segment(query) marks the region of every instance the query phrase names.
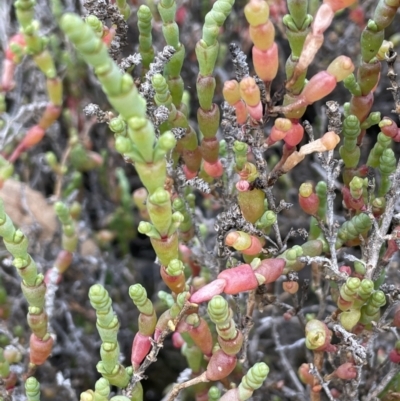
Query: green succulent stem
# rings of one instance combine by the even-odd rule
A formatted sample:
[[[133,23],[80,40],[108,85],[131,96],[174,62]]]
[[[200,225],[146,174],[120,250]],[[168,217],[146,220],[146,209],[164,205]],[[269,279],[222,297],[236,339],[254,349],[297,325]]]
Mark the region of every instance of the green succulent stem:
[[[240,385],[239,383],[238,390],[239,400],[242,401],[249,399],[252,395],[254,391],[261,387],[263,383],[267,377],[269,373],[269,369],[268,365],[263,362],[259,362],[249,369],[249,370],[246,374],[242,379]]]
[[[360,123],[358,119],[355,115],[348,115],[343,122],[343,131],[344,141],[342,146],[340,147],[339,152],[341,157],[344,162],[346,168],[354,168],[358,165],[360,156],[360,149],[357,145],[357,139],[360,134],[361,130]]]
[[[121,115],[128,125],[128,139],[132,140],[133,148],[138,152],[141,158],[138,162],[137,170],[142,181],[146,186],[151,180],[146,179],[147,175],[139,165],[144,162],[146,166],[147,173],[152,169],[147,166],[153,162],[153,150],[155,139],[154,128],[150,122],[146,120],[146,103],[144,98],[139,94],[131,76],[128,74],[123,74],[115,63],[108,54],[108,50],[104,43],[96,36],[95,32],[76,15],[67,13],[61,19],[60,25],[62,29],[75,46],[85,61],[94,68],[97,76],[107,97],[111,104]],[[153,178],[157,176],[163,181],[165,174],[154,174]],[[147,188],[150,193],[154,191]],[[130,156],[128,151],[126,158]],[[162,184],[155,187],[162,186]]]
[[[154,49],[152,43],[151,25],[152,19],[152,14],[150,8],[145,5],[141,5],[138,10],[137,14],[138,18],[139,40],[139,51],[142,58],[143,72],[143,76],[149,68],[150,64],[154,59]]]
[[[141,313],[148,315],[152,315],[154,311],[154,308],[152,302],[147,297],[147,293],[145,289],[142,285],[138,284],[136,284],[129,287],[129,295],[134,303]]]
[[[95,388],[94,392],[96,397],[95,400],[97,401],[97,398],[99,398],[99,401],[103,401],[108,400],[108,396],[110,395],[110,383],[105,378],[101,378],[95,382]]]
[[[242,170],[244,166],[244,165],[247,161],[248,150],[248,146],[245,142],[235,141],[233,145],[233,149],[235,157],[236,166],[235,166],[238,171]]]
[[[380,159],[382,155],[385,150],[390,149],[392,142],[391,138],[385,135],[381,132],[378,135],[377,140],[368,157],[367,164],[367,166],[375,168],[378,168],[380,164]]]
[[[390,175],[393,174],[396,169],[396,160],[395,155],[392,149],[385,149],[382,154],[379,160],[379,170],[381,174],[381,183],[378,189],[378,196],[383,197],[390,190],[392,183],[390,179]]]
[[[100,352],[101,360],[97,365],[98,372],[112,385],[123,388],[127,386],[130,378],[126,370],[119,362],[120,351],[117,336],[120,324],[117,317],[112,308],[112,301],[104,287],[99,284],[94,284],[89,291],[89,297],[91,305],[96,311],[97,320],[96,326],[102,341]]]
[[[129,17],[131,12],[130,11],[130,7],[127,3],[126,0],[116,0],[116,4],[119,10],[119,11],[126,21]]]
[[[77,247],[78,241],[78,237],[77,235],[75,223],[72,218],[69,209],[64,203],[60,202],[55,202],[54,209],[62,225],[62,248],[70,252],[75,252]]]
[[[369,298],[366,304],[361,309],[361,314],[360,323],[364,325],[369,325],[373,321],[378,322],[380,315],[380,308],[386,304],[386,297],[383,291],[379,290],[373,293]]]
[[[229,15],[231,11],[234,4],[234,0],[217,0],[213,5],[212,10],[209,11],[205,17],[205,22],[203,28],[202,36],[202,40],[206,45],[207,47],[215,44],[217,40],[220,29]]]
[[[40,401],[40,385],[36,378],[32,376],[28,378],[25,382],[25,393],[27,397],[27,401]]]
[[[10,368],[9,363],[5,357],[4,356],[4,349],[2,348],[0,348],[0,378],[4,379],[8,377],[10,373]]]
[[[372,226],[372,222],[368,215],[364,213],[360,213],[360,214],[354,217],[350,221],[346,221],[339,229],[337,238],[336,247],[339,248],[345,243],[351,240],[358,238],[358,236],[363,234],[367,232]]]

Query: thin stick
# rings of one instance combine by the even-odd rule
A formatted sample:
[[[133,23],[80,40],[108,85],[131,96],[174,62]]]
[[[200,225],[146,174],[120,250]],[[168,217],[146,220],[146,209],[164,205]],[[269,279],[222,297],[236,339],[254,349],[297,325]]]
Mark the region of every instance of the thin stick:
[[[399,365],[391,363],[391,367],[385,377],[383,377],[378,386],[371,392],[369,394],[365,400],[366,401],[378,401],[378,400],[377,396],[381,393],[392,379],[399,371]]]
[[[167,399],[167,401],[173,401],[178,395],[181,390],[200,383],[204,383],[209,382],[209,381],[206,376],[207,372],[204,372],[199,376],[185,382],[174,385],[173,389]]]
[[[142,364],[136,372],[132,376],[131,380],[129,384],[123,394],[129,398],[133,395],[132,394],[133,389],[136,383],[144,379],[144,373],[146,370],[152,363],[157,361],[157,356],[163,345],[165,339],[169,334],[173,332],[175,328],[186,313],[194,305],[187,301],[178,315],[162,332],[158,340],[157,341],[153,341],[151,350]]]

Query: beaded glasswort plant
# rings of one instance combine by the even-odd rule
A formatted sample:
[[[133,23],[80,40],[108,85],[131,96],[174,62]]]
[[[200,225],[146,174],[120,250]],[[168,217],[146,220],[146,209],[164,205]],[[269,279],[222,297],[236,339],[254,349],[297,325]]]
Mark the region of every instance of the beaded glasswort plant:
[[[86,0],[84,12],[70,0],[8,0],[0,8],[5,27],[0,33],[4,48],[0,86],[1,137],[0,178],[0,233],[5,245],[0,278],[0,400],[77,400],[77,390],[81,401],[206,400],[236,401],[253,400],[396,400],[400,393],[400,284],[397,253],[400,245],[400,165],[396,159],[400,138],[400,92],[396,79],[396,49],[400,43],[398,0],[326,0],[172,1]],[[179,350],[187,367],[168,382],[150,381],[165,351],[169,369],[177,370]],[[148,284],[153,261],[138,255],[148,240],[156,258],[155,284]],[[26,231],[26,221],[11,208],[16,203],[33,220]],[[30,208],[44,197],[48,198],[36,214]],[[27,301],[27,326],[23,320]],[[41,231],[50,231],[44,241]]]

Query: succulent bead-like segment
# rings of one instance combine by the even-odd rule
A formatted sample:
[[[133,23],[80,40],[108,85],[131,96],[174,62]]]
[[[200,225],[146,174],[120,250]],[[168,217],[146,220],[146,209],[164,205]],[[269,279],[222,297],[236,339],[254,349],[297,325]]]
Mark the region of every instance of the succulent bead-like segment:
[[[2,348],[0,348],[0,377],[3,379],[7,378],[10,373],[10,368],[9,363],[5,357],[4,354],[4,349]]]
[[[127,3],[126,0],[116,0],[116,4],[119,10],[119,11],[126,21],[128,19],[130,15],[130,7]]]
[[[201,108],[198,109],[197,116],[198,121],[200,130],[204,138],[210,140],[214,138],[219,128],[220,111],[218,106],[214,102],[209,110],[205,110]]]
[[[220,28],[231,11],[235,0],[217,0],[213,5],[212,9],[206,14],[202,35],[202,39],[197,43],[195,48],[197,59],[199,63],[199,74],[197,79],[196,86],[200,107],[198,111],[198,120],[200,129],[203,137],[200,149],[203,161],[203,169],[210,177],[217,178],[221,176],[223,172],[222,167],[218,159],[219,151],[219,142],[216,138],[216,134],[218,129],[220,112],[218,106],[212,102],[216,85],[216,82],[212,75],[218,55],[219,45],[217,39]]]
[[[201,154],[203,158],[204,161],[210,164],[214,164],[218,162],[219,150],[219,140],[215,137],[216,132],[215,130],[213,138],[209,138],[208,135],[201,140],[200,148]],[[217,110],[218,106],[214,105]],[[198,110],[202,110],[201,108]],[[211,132],[208,133],[211,134]]]
[[[381,46],[384,39],[384,30],[379,28],[374,20],[369,20],[367,25],[362,33],[361,38],[361,55],[364,62],[369,62],[375,57],[379,50]]]
[[[286,262],[285,273],[291,270],[295,271],[299,271],[300,270],[304,267],[304,263],[298,261],[299,257],[303,256],[303,250],[301,246],[296,245],[291,248],[287,250],[279,257],[283,258]]]
[[[93,390],[86,390],[80,394],[80,401],[93,401],[95,400],[95,396]],[[104,398],[101,398],[99,397],[101,401],[105,401]]]
[[[377,60],[374,59],[369,62],[361,61],[360,65],[357,72],[357,80],[361,93],[359,94],[364,96],[371,92],[377,84],[379,79],[381,68],[381,63]]]
[[[307,322],[305,329],[306,345],[307,348],[314,351],[322,351],[329,350],[331,344],[330,343],[332,334],[324,322],[314,319]]]
[[[228,355],[234,355],[238,353],[243,343],[243,337],[240,331],[236,329],[234,320],[232,319],[233,314],[226,300],[218,295],[212,298],[208,305],[207,310],[211,320],[216,324],[217,333],[219,334],[218,341],[222,350]]]
[[[97,36],[101,38],[102,37],[104,32],[104,28],[103,24],[99,19],[99,18],[94,15],[88,15],[85,20],[85,21],[93,30],[97,35]]]
[[[383,134],[391,138],[396,142],[400,142],[400,131],[397,125],[393,120],[388,117],[384,117],[379,123],[379,126]]]
[[[239,89],[239,83],[235,80],[234,80],[224,82],[223,94],[225,99],[229,104],[235,108],[236,115],[236,119],[238,124],[243,124],[246,122],[248,115],[247,110],[245,104],[241,99]]]
[[[349,186],[350,190],[350,193],[353,198],[357,200],[361,198],[363,195],[364,181],[362,178],[355,176],[350,182]]]
[[[193,129],[190,125],[185,114],[178,110],[173,103],[173,99],[165,78],[160,74],[155,74],[152,78],[152,83],[156,93],[155,97],[155,101],[158,106],[163,105],[167,107],[169,111],[168,120],[164,127],[175,128],[185,128],[186,130],[184,137],[178,140],[175,151],[181,153],[186,165],[192,172],[197,173],[200,166],[201,158],[197,158],[192,155],[188,158],[186,152],[199,152],[198,146],[197,137]]]
[[[315,215],[318,211],[319,207],[319,200],[318,196],[314,193],[313,188],[311,183],[303,183],[299,189],[299,203],[301,207],[304,212],[311,215]]]
[[[256,228],[263,230],[267,232],[272,225],[277,222],[277,214],[271,210],[267,210],[256,223]]]
[[[184,273],[184,266],[182,262],[178,259],[174,259],[166,266],[161,266],[160,271],[161,276],[166,285],[170,288],[170,290],[176,294],[181,293],[186,290],[186,281]]]
[[[98,379],[95,384],[95,389],[94,391],[96,396],[100,398],[101,397],[108,399],[108,397],[110,393],[110,387],[109,383],[106,379],[102,378]],[[102,401],[104,400],[99,400]]]
[[[360,284],[358,291],[356,300],[354,301],[353,306],[355,308],[361,308],[362,305],[366,302],[367,302],[374,290],[374,283],[372,280],[368,279],[363,279]]]
[[[75,231],[75,224],[71,216],[68,208],[63,202],[58,202],[54,205],[54,209],[62,225],[62,246],[66,251],[73,252],[75,251],[78,243],[78,237]]]
[[[343,200],[344,206],[350,210],[359,211],[363,209],[365,205],[363,194],[363,190],[361,190],[361,195],[352,196],[351,189],[344,187],[342,189]]]
[[[45,337],[41,338],[37,337],[33,332],[30,337],[29,345],[30,347],[30,364],[38,366],[43,365],[50,355],[52,350],[54,340],[48,332]]]
[[[357,376],[357,369],[354,364],[355,363],[347,362],[342,364],[335,370],[333,374],[337,377],[343,380],[352,380],[356,378]]]
[[[206,16],[202,34],[202,40],[206,45],[208,47],[214,45],[217,40],[220,28],[223,24],[230,13],[234,4],[234,0],[217,0],[213,5],[212,10],[209,11]]]
[[[41,338],[45,337],[47,333],[48,317],[44,310],[40,308],[34,307],[29,307],[29,312],[27,316],[28,325],[32,331],[37,337]]]
[[[47,325],[48,321],[47,316],[43,309],[45,301],[46,286],[43,279],[43,275],[38,274],[36,264],[27,252],[28,244],[28,239],[20,230],[16,230],[9,216],[5,213],[3,201],[0,198],[0,236],[3,236],[4,243],[8,251],[13,255],[14,259],[13,263],[22,279],[21,286],[22,291],[29,305],[29,310],[27,318],[29,326],[33,332],[33,336],[31,340],[33,347],[31,354],[31,362],[37,364],[43,363],[51,352],[52,340],[45,341],[45,347],[41,341],[50,337],[47,331]],[[46,347],[46,352],[40,351]],[[36,356],[39,352],[40,357]],[[35,356],[35,349],[37,351]]]
[[[373,293],[369,298],[366,305],[361,308],[361,312],[360,323],[364,325],[369,325],[373,321],[378,322],[380,315],[380,308],[386,304],[386,297],[384,291],[378,290]]]
[[[103,342],[101,345],[100,350],[100,354],[102,362],[103,367],[106,372],[111,373],[116,365],[118,364],[119,354],[120,356],[120,351],[119,344],[117,343]]]
[[[283,19],[283,22],[286,27],[286,32],[291,49],[292,57],[296,58],[300,57],[301,53],[305,40],[307,36],[310,31],[310,27],[312,20],[311,15],[307,14],[307,2],[303,2],[290,0],[287,3],[289,14],[285,15]],[[302,80],[304,85],[304,77]]]
[[[182,100],[183,90],[183,81],[180,74],[185,55],[185,51],[184,47],[179,40],[179,28],[175,20],[175,15],[177,6],[175,0],[161,0],[158,5],[158,9],[163,22],[162,31],[167,44],[173,47],[176,51],[176,52],[168,63],[165,68],[165,73],[168,78],[168,85],[170,89],[174,105],[178,108]]]
[[[378,190],[378,196],[383,196],[390,190],[392,183],[390,179],[390,175],[396,170],[396,159],[394,153],[392,149],[385,149],[382,154],[379,160],[379,170],[381,174],[381,183]]]
[[[147,204],[147,209],[151,220],[154,226],[163,238],[166,236],[169,230],[172,223],[172,209],[170,196],[168,192],[162,188],[158,188],[155,192],[148,197]]]
[[[208,364],[206,374],[206,378],[211,381],[217,381],[222,379],[226,377],[233,371],[236,366],[237,360],[236,356],[227,354],[221,349],[215,352],[214,352]]]
[[[27,401],[40,401],[40,385],[36,378],[32,376],[28,378],[25,382],[25,392],[27,397]]]
[[[176,198],[173,202],[173,209],[181,213],[184,219],[179,227],[180,235],[181,239],[186,242],[193,238],[194,234],[194,228],[192,219],[191,215],[187,209],[184,201],[180,198]]]
[[[271,130],[270,136],[268,138],[267,143],[269,146],[280,140],[284,139],[290,130],[291,130],[293,125],[291,120],[286,118],[277,118],[274,123],[274,125]]]
[[[226,324],[232,317],[232,312],[228,305],[227,301],[222,297],[218,295],[218,296],[213,297],[208,306],[208,313],[211,319],[216,325],[220,325],[222,326]]]
[[[18,21],[22,28],[25,29],[33,22],[34,14],[34,8],[36,4],[36,0],[17,0],[14,5],[16,10]]]
[[[356,116],[359,120],[362,125],[367,118],[369,114],[372,107],[374,100],[374,96],[372,91],[368,94],[363,96],[352,96],[350,103],[345,103],[344,108],[345,116],[352,114]]]
[[[170,113],[174,112],[173,108],[171,107],[172,103],[172,98],[168,87],[167,82],[163,75],[159,74],[154,74],[151,79],[154,89],[156,93],[154,99],[158,106],[163,105],[169,109]]]
[[[188,334],[193,343],[199,348],[203,355],[210,357],[212,353],[213,344],[213,340],[211,332],[209,327],[206,321],[197,314],[194,313],[187,316],[185,320],[181,321],[178,327],[178,331],[187,341],[187,336]]]
[[[255,255],[259,254],[262,250],[262,245],[260,241],[257,237],[248,234],[242,231],[232,231],[226,236],[225,240],[225,244],[232,247],[245,255]]]
[[[44,49],[47,42],[46,38],[40,36],[38,33],[39,24],[34,19],[34,7],[37,3],[35,1],[25,0],[20,0],[15,2],[15,6],[17,19],[22,29],[21,28],[27,47],[27,51],[31,54],[35,56],[40,54]],[[53,68],[51,73],[53,78],[55,74],[55,68]],[[50,76],[50,71],[48,75],[45,76]]]
[[[255,114],[260,110],[258,110],[261,106],[260,90],[253,77],[244,77],[239,84],[239,88],[241,97],[246,104],[249,114],[254,118],[258,120],[260,119],[260,116]]]
[[[261,387],[263,383],[267,377],[269,373],[269,367],[263,362],[259,362],[254,365],[246,374],[242,379],[240,384],[238,388],[239,400],[242,401],[249,399],[254,391]]]
[[[147,293],[145,289],[142,285],[138,284],[136,284],[129,287],[129,295],[134,303],[141,313],[148,315],[152,315],[154,311],[154,309],[151,301],[147,297]]]
[[[115,117],[110,120],[109,124],[108,124],[111,131],[118,135],[125,137],[127,132],[127,127],[125,122],[122,116],[120,115],[117,117]]]
[[[360,214],[354,217],[350,221],[346,221],[340,228],[338,232],[337,242],[336,243],[336,247],[339,248],[345,243],[354,239],[357,239],[359,235],[365,234],[372,226],[372,222],[368,215],[364,213],[360,213]]]
[[[238,192],[237,196],[240,209],[244,218],[253,224],[263,216],[265,209],[264,205],[265,197],[265,193],[261,190],[256,188],[251,190],[248,181],[239,181],[236,185]]]
[[[147,190],[150,194],[154,192],[158,187],[163,187],[165,182],[166,176],[166,159],[161,159],[151,164],[135,162],[135,167],[140,177],[142,182],[145,186]]]
[[[244,165],[247,161],[248,150],[248,146],[245,142],[235,141],[233,145],[233,149],[235,156],[236,168],[238,171],[242,170]]]
[[[13,242],[16,231],[16,230],[10,218],[5,212],[4,207],[4,203],[2,199],[0,199],[0,234],[3,238],[9,242]]]
[[[359,84],[356,79],[355,75],[354,74],[350,74],[343,82],[345,87],[347,88],[352,95],[357,97],[362,95],[361,88]]]
[[[340,295],[345,301],[352,302],[354,301],[357,295],[361,282],[359,278],[355,277],[351,277],[347,279],[347,281],[341,286],[340,291]]]
[[[233,389],[228,390],[219,400],[222,401],[244,401],[250,399],[254,391],[261,387],[269,372],[268,366],[265,363],[261,362],[254,365],[246,374],[242,379],[238,387]]]
[[[111,373],[110,373],[104,368],[103,363],[101,360],[96,366],[97,371],[106,379],[109,381],[110,385],[112,385],[116,386],[120,388],[124,388],[128,385],[130,378],[130,377],[127,370],[121,365],[115,365],[115,367]]]
[[[182,353],[186,358],[189,367],[193,372],[193,373],[197,375],[200,374],[203,360],[203,355],[200,349],[194,344],[189,341],[189,342],[184,343],[182,347]]]
[[[378,168],[380,163],[380,159],[382,155],[385,150],[390,148],[392,141],[391,143],[391,138],[381,132],[378,135],[377,140],[368,157],[367,163],[367,167],[368,166],[375,168]]]
[[[96,311],[97,321],[96,325],[100,336],[103,342],[117,343],[117,335],[119,327],[119,321],[112,308],[112,302],[107,291],[100,284],[95,284],[90,288],[89,292],[89,296],[90,302],[92,306]]]
[[[117,336],[119,328],[119,321],[112,308],[112,302],[107,291],[100,284],[94,284],[89,291],[89,297],[91,305],[96,311],[97,320],[96,325],[98,331],[102,342],[100,353],[101,357],[101,361],[97,364],[97,370],[112,385],[123,388],[128,384],[130,378],[125,368],[119,364],[119,345],[117,340]]]
[[[18,229],[19,230],[16,230],[12,239],[12,240],[8,241],[8,240],[4,238],[3,240],[6,248],[15,258],[26,258],[27,255],[28,241],[27,237],[24,235],[22,231]]]
[[[146,72],[149,68],[150,64],[154,58],[154,50],[152,44],[151,25],[152,17],[151,10],[145,5],[141,5],[137,12],[138,19],[139,39],[139,51],[142,58],[142,64]]]
[[[168,266],[171,260],[179,258],[178,248],[179,240],[178,235],[176,232],[164,239],[152,237],[149,238],[160,262],[164,266]]]
[[[177,6],[175,0],[161,0],[158,5],[158,10],[160,14],[161,18],[163,22],[163,31],[164,37],[168,45],[173,46],[177,51],[179,46],[179,29],[177,24],[175,21],[175,17]]]
[[[349,115],[344,119],[343,124],[343,131],[344,141],[342,146],[340,147],[339,152],[344,162],[346,168],[353,168],[357,166],[359,161],[360,154],[360,150],[357,144],[357,139],[361,131],[360,123],[357,117],[353,115]]]
[[[137,370],[144,359],[149,352],[151,348],[151,334],[142,334],[139,330],[136,334],[132,343],[131,358],[131,363],[134,370]]]
[[[350,331],[356,326],[359,321],[361,316],[361,312],[359,309],[355,309],[351,308],[341,313],[339,317],[340,322],[343,327],[344,328],[348,331]]]
[[[219,388],[215,386],[211,386],[208,392],[208,400],[211,401],[220,401],[221,397],[221,392]]]

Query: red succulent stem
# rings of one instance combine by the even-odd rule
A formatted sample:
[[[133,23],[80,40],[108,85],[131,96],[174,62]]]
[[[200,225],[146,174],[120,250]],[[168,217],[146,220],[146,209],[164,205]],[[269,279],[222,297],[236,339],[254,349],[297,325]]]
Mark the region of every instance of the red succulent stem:
[[[216,295],[218,295],[224,292],[231,295],[256,289],[261,284],[266,284],[274,282],[282,275],[286,262],[283,258],[278,258],[276,259],[266,259],[262,261],[258,267],[254,270],[251,265],[245,264],[229,269],[223,271],[218,275],[217,279],[196,291],[191,297],[189,301],[197,304],[208,301]]]
[[[45,339],[40,338],[36,336],[36,335],[32,333],[30,339],[30,363],[38,366],[44,364],[50,355],[52,350],[54,340],[50,335]]]
[[[237,361],[236,356],[228,355],[222,350],[217,350],[212,356],[208,364],[206,374],[206,378],[211,381],[217,381],[222,379],[228,376],[234,369],[236,365]]]
[[[197,326],[192,325],[187,322],[188,319],[182,320],[181,321],[178,326],[178,332],[183,333],[187,332],[195,344],[201,351],[205,356],[210,357],[212,354],[213,341],[212,337],[211,332],[207,323],[203,318],[199,317],[199,322]]]
[[[134,370],[137,370],[142,362],[149,352],[151,348],[151,338],[138,332],[136,334],[132,344],[131,357],[131,363]]]

